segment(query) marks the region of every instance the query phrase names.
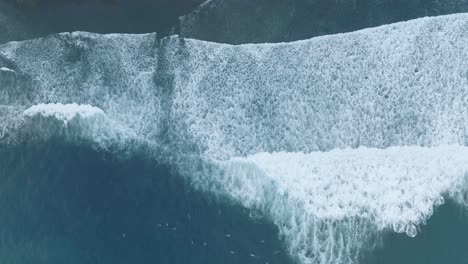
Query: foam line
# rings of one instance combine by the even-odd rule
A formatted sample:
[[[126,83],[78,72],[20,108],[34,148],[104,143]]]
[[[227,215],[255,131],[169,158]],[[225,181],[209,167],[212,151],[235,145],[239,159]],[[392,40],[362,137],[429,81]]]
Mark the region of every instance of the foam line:
[[[5,72],[9,72],[14,73],[15,71],[6,67],[0,67],[0,71]]]
[[[61,120],[66,124],[74,118],[79,117],[85,119],[94,117],[100,115],[105,115],[101,109],[89,105],[67,104],[63,104],[59,103],[57,104],[41,104],[35,105],[27,109],[22,113],[26,116],[32,117],[36,115],[40,115],[44,117],[49,117],[53,116],[57,119]]]

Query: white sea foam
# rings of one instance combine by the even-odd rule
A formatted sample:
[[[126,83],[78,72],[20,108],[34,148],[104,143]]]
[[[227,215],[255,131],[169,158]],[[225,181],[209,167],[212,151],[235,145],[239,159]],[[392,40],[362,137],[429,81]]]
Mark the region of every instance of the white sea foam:
[[[26,116],[32,117],[38,115],[45,117],[55,117],[55,118],[63,121],[65,125],[73,119],[78,117],[83,119],[92,118],[96,118],[96,116],[105,116],[104,112],[99,108],[88,105],[68,104],[64,104],[58,103],[56,104],[41,104],[35,105],[25,110],[23,113]]]
[[[184,140],[196,141],[206,156],[224,159],[272,151],[305,152],[320,151],[340,148],[364,146],[382,148],[398,145],[411,145],[432,146],[442,144],[466,144],[468,127],[468,29],[468,14],[435,18],[428,18],[363,30],[354,33],[326,36],[292,43],[230,46],[192,40],[186,40],[184,48],[188,50],[185,60],[174,62],[184,64],[183,71],[175,73],[175,88],[172,112],[179,131],[188,133],[181,137],[181,144],[187,144]]]
[[[156,152],[164,151],[161,162],[176,163],[182,173],[198,187],[228,197],[268,217],[277,224],[285,237],[291,254],[305,263],[354,263],[365,248],[371,248],[382,229],[408,233],[413,237],[417,228],[442,201],[443,194],[465,204],[463,196],[468,128],[468,13],[434,18],[427,18],[344,34],[322,37],[291,43],[233,46],[172,37],[158,41],[155,35],[101,35],[86,33],[60,34],[43,39],[0,45],[0,57],[16,70],[14,80],[0,81],[5,96],[0,96],[0,120],[0,127],[6,130],[18,111],[38,104],[25,112],[57,120],[82,120],[81,116],[101,116],[100,111],[83,105],[91,105],[103,110],[106,117],[103,122],[82,122],[91,140],[124,146],[133,145],[127,138],[135,138],[159,147]],[[38,105],[49,102],[76,103],[80,106]]]
[[[235,158],[217,163],[222,171],[215,177],[204,179],[203,186],[218,186],[217,191],[230,197],[249,208],[260,211],[273,219],[288,242],[291,252],[305,263],[356,263],[359,259],[359,252],[370,249],[376,245],[369,242],[386,230],[393,230],[400,233],[404,232],[411,237],[416,236],[418,227],[430,217],[438,206],[444,203],[444,196],[457,199],[466,195],[466,179],[468,175],[468,147],[456,145],[444,145],[436,147],[404,146],[381,149],[361,147],[357,149],[336,149],[328,152],[296,153],[260,153],[243,158]]]
[[[56,103],[54,104],[40,104],[32,106],[22,112],[23,122],[18,125],[21,130],[27,129],[29,133],[28,136],[43,140],[51,137],[55,137],[59,136],[65,140],[79,142],[85,140],[93,142],[101,149],[117,148],[122,149],[137,148],[136,144],[140,141],[145,141],[140,138],[129,128],[111,119],[99,108],[89,105],[67,104]]]
[[[7,72],[9,72],[14,73],[15,71],[6,67],[0,67],[0,71]]]

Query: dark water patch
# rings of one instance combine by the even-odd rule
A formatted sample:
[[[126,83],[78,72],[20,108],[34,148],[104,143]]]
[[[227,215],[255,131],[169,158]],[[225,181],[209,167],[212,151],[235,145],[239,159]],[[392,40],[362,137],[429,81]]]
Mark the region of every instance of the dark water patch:
[[[274,42],[286,42],[310,38],[323,35],[341,33],[428,16],[436,16],[468,11],[468,0],[364,0],[342,1],[318,0],[213,0],[201,6],[179,20],[177,29],[180,36],[218,42],[234,44]]]
[[[468,215],[465,208],[449,200],[448,202],[436,210],[435,214],[428,220],[427,225],[421,226],[419,234],[414,239],[402,234],[391,233],[386,236],[383,247],[376,250],[363,263],[370,264],[438,264],[442,263],[459,264],[464,264],[468,263]]]
[[[171,172],[167,166],[156,164],[139,155],[123,160],[109,154],[95,151],[87,147],[64,145],[57,140],[37,144],[25,144],[11,148],[1,147],[0,152],[0,238],[0,263],[87,263],[135,263],[292,263],[285,254],[284,245],[278,238],[278,229],[266,220],[250,218],[247,210],[226,201],[213,200],[209,195],[192,190],[184,180]]]
[[[87,31],[99,33],[142,33],[157,32],[165,35],[169,34],[171,28],[176,22],[178,17],[191,11],[204,0],[66,0],[0,0],[0,28],[7,32],[0,32],[0,44],[11,41],[16,41],[40,37],[53,33],[76,31]]]

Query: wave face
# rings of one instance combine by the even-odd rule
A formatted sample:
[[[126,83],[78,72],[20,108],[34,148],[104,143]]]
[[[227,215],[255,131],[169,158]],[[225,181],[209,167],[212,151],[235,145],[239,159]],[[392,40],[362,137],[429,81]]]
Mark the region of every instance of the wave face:
[[[290,257],[301,263],[358,263],[385,244],[388,232],[405,233],[410,237],[416,236],[418,229],[446,199],[462,207],[466,205],[467,142],[468,38],[468,15],[461,15],[427,18],[344,34],[284,44],[244,45],[234,46],[173,37],[158,40],[156,35],[100,35],[85,33],[61,34],[31,41],[11,43],[0,46],[0,93],[0,145],[7,146],[58,139],[65,144],[87,144],[96,152],[112,153],[125,160],[140,152],[148,159],[170,167],[196,190],[218,199],[226,200],[274,223]]]

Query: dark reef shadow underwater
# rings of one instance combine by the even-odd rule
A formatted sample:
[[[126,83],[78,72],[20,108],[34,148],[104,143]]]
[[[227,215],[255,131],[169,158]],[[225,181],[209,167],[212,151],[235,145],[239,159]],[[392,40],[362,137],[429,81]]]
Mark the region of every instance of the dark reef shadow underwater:
[[[96,151],[89,147],[67,144],[52,140],[44,143],[29,143],[9,148],[3,146],[0,151],[0,264],[59,264],[92,263],[107,264],[186,263],[203,264],[234,263],[238,264],[257,263],[294,263],[288,255],[283,242],[279,237],[278,230],[269,220],[250,217],[249,211],[227,201],[223,201],[193,190],[182,178],[173,174],[169,168],[159,165],[139,154],[127,159],[118,158],[108,153]],[[388,234],[384,240],[384,247],[376,249],[361,261],[366,264],[468,263],[468,217],[456,204],[447,201],[434,215],[416,238],[409,238],[404,235]]]

